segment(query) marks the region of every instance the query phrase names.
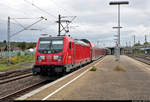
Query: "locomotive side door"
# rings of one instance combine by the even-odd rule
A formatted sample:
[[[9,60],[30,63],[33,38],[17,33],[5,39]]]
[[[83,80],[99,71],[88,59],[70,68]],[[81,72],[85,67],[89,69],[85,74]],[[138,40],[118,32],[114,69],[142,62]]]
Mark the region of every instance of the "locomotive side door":
[[[73,64],[74,53],[73,52],[73,42],[70,41],[69,44],[69,49],[71,53],[70,56],[71,64]]]
[[[72,64],[75,64],[75,42],[72,42]]]

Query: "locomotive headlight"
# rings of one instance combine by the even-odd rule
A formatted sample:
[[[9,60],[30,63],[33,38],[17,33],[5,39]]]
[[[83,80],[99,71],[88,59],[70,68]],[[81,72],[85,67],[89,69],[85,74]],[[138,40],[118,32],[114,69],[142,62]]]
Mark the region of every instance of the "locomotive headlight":
[[[45,56],[39,56],[38,55],[37,60],[40,61],[45,59]]]
[[[62,56],[54,55],[53,58],[55,60],[61,61],[62,60]]]
[[[53,58],[55,60],[57,60],[59,56],[58,55],[54,55]]]
[[[43,61],[45,58],[45,56],[40,56]]]
[[[58,61],[62,61],[62,56],[58,56]]]

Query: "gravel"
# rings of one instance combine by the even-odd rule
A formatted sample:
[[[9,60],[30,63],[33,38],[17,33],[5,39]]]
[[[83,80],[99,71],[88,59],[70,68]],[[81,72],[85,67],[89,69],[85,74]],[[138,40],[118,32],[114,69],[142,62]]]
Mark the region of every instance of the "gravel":
[[[46,80],[45,79],[39,76],[31,76],[26,78],[25,78],[14,81],[8,83],[2,84],[0,86],[0,97],[4,96],[11,93],[26,87],[31,85],[35,83],[38,83],[40,81]]]

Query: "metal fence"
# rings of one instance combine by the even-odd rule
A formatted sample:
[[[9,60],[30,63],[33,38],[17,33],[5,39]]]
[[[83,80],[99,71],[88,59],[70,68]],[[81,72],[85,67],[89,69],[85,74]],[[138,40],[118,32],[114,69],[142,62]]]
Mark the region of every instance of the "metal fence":
[[[11,51],[10,54],[10,56],[19,56],[17,55],[24,56],[33,56],[35,52],[33,51],[34,52],[28,51]],[[0,51],[0,57],[4,58],[8,57],[8,53],[9,55],[8,51]]]

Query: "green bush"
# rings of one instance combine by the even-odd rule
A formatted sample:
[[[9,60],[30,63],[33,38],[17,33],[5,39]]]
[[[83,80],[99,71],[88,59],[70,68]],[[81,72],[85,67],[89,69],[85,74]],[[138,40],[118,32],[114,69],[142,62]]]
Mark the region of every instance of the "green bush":
[[[21,52],[19,52],[18,51],[17,56],[21,56]]]
[[[8,63],[8,59],[6,58],[1,58],[0,61],[0,71],[4,71],[8,70],[12,68],[15,68],[17,65],[19,69],[21,67],[22,68],[25,66],[21,66],[19,65],[25,62],[33,62],[34,60],[34,56],[13,56],[11,57],[10,58],[10,63],[11,63],[8,67],[7,63],[8,65],[7,61]]]
[[[96,67],[94,65],[90,71],[96,71]]]
[[[29,56],[28,52],[26,52],[25,51],[24,56]]]
[[[29,56],[28,61],[34,61],[34,56]]]
[[[17,64],[19,61],[19,57],[18,56],[14,56],[10,58],[11,65],[12,64]]]

